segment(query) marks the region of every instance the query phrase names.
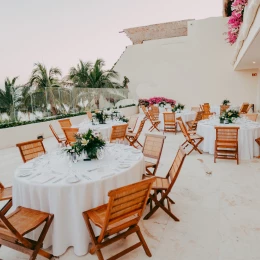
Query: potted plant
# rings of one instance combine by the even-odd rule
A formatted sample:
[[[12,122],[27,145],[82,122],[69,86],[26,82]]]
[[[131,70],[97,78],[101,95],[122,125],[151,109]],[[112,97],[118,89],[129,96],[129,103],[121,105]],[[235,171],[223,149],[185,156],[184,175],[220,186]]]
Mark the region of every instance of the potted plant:
[[[101,133],[98,131],[94,131],[90,129],[85,133],[79,133],[75,134],[76,142],[66,149],[67,153],[71,154],[75,153],[79,155],[83,153],[87,155],[85,160],[96,159],[98,150],[103,148],[105,146],[105,142],[102,138]]]
[[[222,102],[222,106],[223,105],[227,106],[230,102],[228,99],[224,99]]]
[[[172,112],[180,112],[184,109],[185,105],[184,105],[180,103],[179,103],[172,108]]]
[[[240,117],[239,114],[239,112],[235,110],[228,110],[230,111],[226,111],[224,114],[225,119],[225,123],[233,123],[233,122],[236,118]]]

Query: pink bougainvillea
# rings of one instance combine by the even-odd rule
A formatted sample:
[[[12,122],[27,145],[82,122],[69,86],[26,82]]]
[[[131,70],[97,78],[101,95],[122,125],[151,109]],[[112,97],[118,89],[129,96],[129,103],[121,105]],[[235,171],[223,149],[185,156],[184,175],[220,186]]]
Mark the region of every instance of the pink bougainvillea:
[[[241,25],[243,21],[243,15],[244,9],[248,2],[248,0],[234,0],[231,6],[232,13],[229,19],[228,24],[228,31],[227,35],[228,35],[227,39],[228,43],[229,43],[232,45],[236,42],[239,32]]]
[[[176,101],[175,100],[162,97],[153,97],[149,99],[139,99],[139,105],[144,105],[146,106],[156,104],[170,104],[171,106],[175,105]]]

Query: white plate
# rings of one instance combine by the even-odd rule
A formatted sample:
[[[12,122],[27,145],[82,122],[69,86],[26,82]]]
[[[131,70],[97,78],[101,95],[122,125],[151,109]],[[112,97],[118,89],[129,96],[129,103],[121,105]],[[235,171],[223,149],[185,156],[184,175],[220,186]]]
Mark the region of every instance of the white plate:
[[[66,182],[67,181],[69,183],[75,183],[80,181],[80,179],[74,176],[67,178]]]
[[[128,164],[121,164],[120,163],[119,168],[126,169],[124,168],[128,168],[132,165]]]

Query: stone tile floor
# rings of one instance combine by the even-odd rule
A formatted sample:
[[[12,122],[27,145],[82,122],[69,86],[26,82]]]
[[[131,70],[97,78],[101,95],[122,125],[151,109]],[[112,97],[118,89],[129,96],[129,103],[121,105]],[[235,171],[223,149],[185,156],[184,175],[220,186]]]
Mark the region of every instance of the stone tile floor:
[[[141,221],[140,226],[154,259],[177,260],[260,260],[260,252],[259,248],[260,240],[260,159],[255,159],[248,161],[241,161],[240,165],[236,165],[236,161],[219,160],[214,164],[212,155],[194,152],[186,158],[178,180],[172,190],[171,196],[176,203],[172,208],[174,214],[180,218],[180,222],[176,222],[169,218],[162,210],[158,210],[149,220]],[[0,150],[0,180],[6,185],[11,185],[14,170],[22,161],[16,147]],[[167,133],[165,144],[159,168],[158,175],[165,176],[176,154],[178,147],[184,140],[181,133]],[[137,241],[136,236],[132,235],[126,239],[108,247],[103,250],[104,256],[106,258]],[[2,246],[0,250],[0,259],[7,260],[28,259],[28,256]],[[62,260],[85,259],[97,259],[97,255],[87,255],[79,257],[75,255],[72,248],[68,248],[67,252],[58,258]],[[143,249],[140,247],[121,258],[124,259],[148,259]],[[48,152],[57,146],[54,137],[43,140]],[[209,175],[205,172],[209,170],[213,173]],[[145,136],[140,136],[142,142]],[[45,259],[41,256],[36,259]]]

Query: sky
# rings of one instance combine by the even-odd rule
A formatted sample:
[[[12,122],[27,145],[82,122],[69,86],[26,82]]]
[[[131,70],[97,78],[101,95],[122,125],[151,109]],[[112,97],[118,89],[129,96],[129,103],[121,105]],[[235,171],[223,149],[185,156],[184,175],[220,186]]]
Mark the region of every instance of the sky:
[[[57,67],[61,69],[64,76],[68,74],[70,67],[76,66],[79,60],[94,62],[98,57],[105,60],[107,69],[113,66],[128,45],[132,44],[125,34],[119,32],[127,28],[187,19],[201,19],[222,16],[222,0],[101,0],[0,0],[0,87],[3,87],[5,78],[19,76],[17,84],[27,83],[34,65],[38,62],[44,63],[48,68]]]

